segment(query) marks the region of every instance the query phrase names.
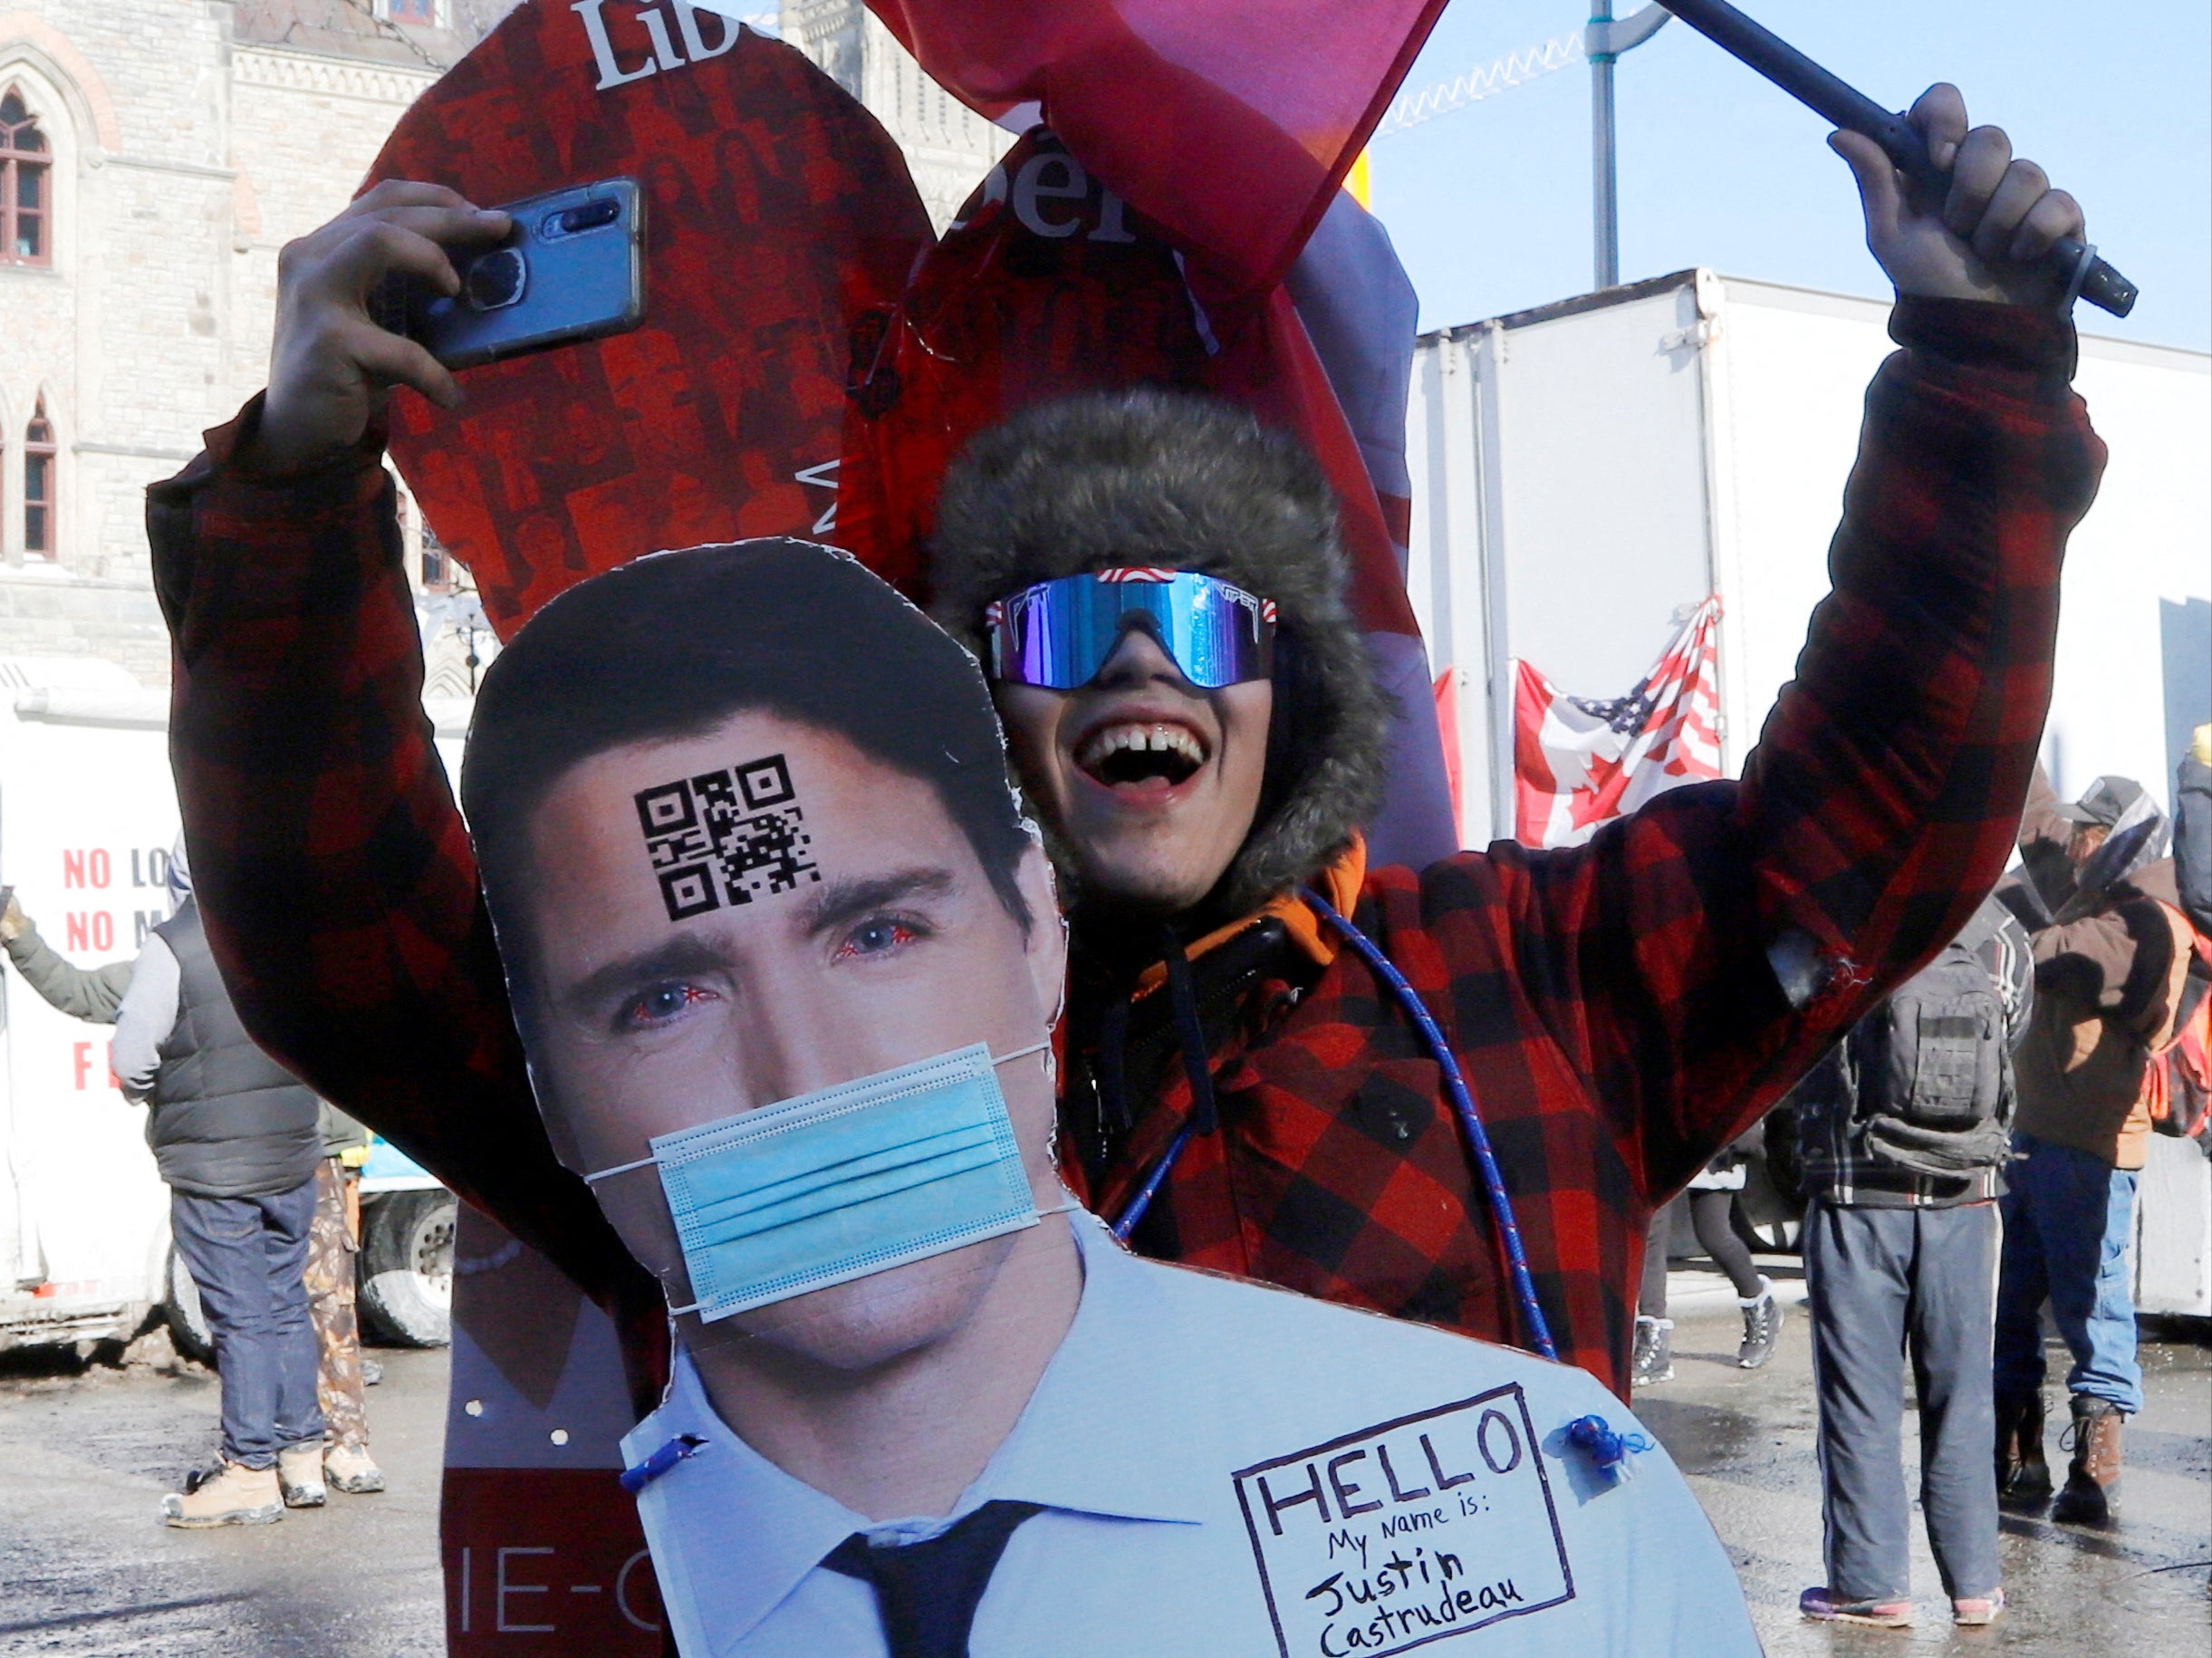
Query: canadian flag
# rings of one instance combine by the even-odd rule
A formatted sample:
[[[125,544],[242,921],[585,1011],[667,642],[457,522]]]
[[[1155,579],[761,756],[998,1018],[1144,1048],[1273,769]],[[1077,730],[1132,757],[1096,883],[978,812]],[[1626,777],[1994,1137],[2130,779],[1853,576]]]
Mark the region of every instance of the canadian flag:
[[[1721,776],[1717,677],[1717,634],[1722,606],[1717,594],[1700,602],[1681,623],[1649,674],[1627,696],[1605,701],[1565,696],[1526,660],[1516,661],[1515,746],[1516,837],[1527,846],[1548,848],[1580,844],[1607,820],[1629,814],[1668,788]]]

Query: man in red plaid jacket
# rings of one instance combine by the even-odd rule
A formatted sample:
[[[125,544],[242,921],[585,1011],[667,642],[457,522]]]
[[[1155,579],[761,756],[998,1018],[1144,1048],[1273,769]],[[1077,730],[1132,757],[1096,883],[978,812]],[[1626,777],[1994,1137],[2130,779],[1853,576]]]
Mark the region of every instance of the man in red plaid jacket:
[[[1144,1207],[1131,1240],[1144,1251],[1525,1345],[1531,1336],[1432,1050],[1366,962],[1300,893],[1312,887],[1382,947],[1457,1055],[1503,1170],[1540,1306],[1563,1356],[1623,1391],[1642,1241],[1651,1213],[1871,1005],[1957,930],[2005,864],[2047,706],[2063,543],[2092,498],[2103,452],[2069,388],[2073,336],[2034,260],[2081,214],[1944,86],[1913,111],[1954,183],[1946,202],[1917,203],[1871,143],[1839,134],[1899,301],[1832,556],[1833,590],[1741,780],[1675,790],[1573,851],[1464,853],[1425,870],[1367,869],[1355,827],[1371,799],[1378,706],[1332,583],[1332,532],[1308,462],[1217,410],[1147,402],[1063,405],[980,445],[947,492],[938,557],[938,615],[973,641],[1030,585],[1136,564],[1227,583],[1266,605],[1276,637],[1270,678],[1195,682],[1169,626],[1130,631],[1092,680],[1063,689],[1000,672],[1017,764],[1076,903],[1063,1125],[1070,1173],[1110,1219]],[[173,754],[211,937],[255,1038],[624,1314],[638,1381],[651,1374],[659,1305],[539,1129],[463,826],[419,707],[421,660],[374,416],[390,382],[452,403],[457,388],[418,348],[373,328],[362,299],[391,267],[450,284],[443,249],[504,228],[435,187],[385,184],[288,254],[271,390],[149,498],[158,588],[177,641]],[[1111,540],[1082,527],[1085,503],[1110,509]]]

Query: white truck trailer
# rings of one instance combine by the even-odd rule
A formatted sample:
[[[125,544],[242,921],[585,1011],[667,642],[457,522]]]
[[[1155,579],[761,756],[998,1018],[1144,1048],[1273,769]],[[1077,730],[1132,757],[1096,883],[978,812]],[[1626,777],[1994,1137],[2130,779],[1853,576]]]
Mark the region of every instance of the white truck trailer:
[[[1647,674],[1685,609],[1717,593],[1723,603],[1718,658],[1723,769],[1735,776],[1802,648],[1811,611],[1827,590],[1826,555],[1856,448],[1865,386],[1888,352],[1887,304],[1693,270],[1424,336],[1416,361],[1408,429],[1414,495],[1409,583],[1433,659],[1456,709],[1462,844],[1512,834],[1515,662],[1525,660],[1566,694],[1620,698]],[[2096,506],[2071,541],[2045,761],[2062,795],[2076,795],[2101,773],[2134,776],[2170,804],[2174,768],[2192,727],[2212,718],[2212,357],[2087,335],[2075,382],[2112,455]],[[2140,1209],[2139,1306],[2145,1311],[2212,1315],[2212,1169],[2196,1143],[2155,1137]]]
[[[5,1060],[0,1105],[0,1346],[128,1336],[168,1294],[168,1195],[143,1140],[144,1111],[122,1098],[107,1063],[110,1028],[72,1020],[52,1008],[9,970],[0,980],[0,1056]],[[160,710],[122,668],[92,658],[0,662],[0,873],[52,947],[82,966],[130,958],[150,927],[169,917],[166,863],[178,826]]]
[[[10,970],[0,970],[0,1346],[127,1340],[161,1308],[186,1350],[206,1354],[197,1297],[169,1248],[168,1193],[144,1141],[145,1109],[124,1099],[109,1071],[109,1029],[55,1012]],[[0,660],[0,873],[52,947],[83,967],[132,958],[150,928],[169,917],[167,863],[178,817],[167,747],[167,695],[143,689],[119,665],[82,657]],[[364,1172],[361,1306],[371,1333],[422,1345],[447,1339],[455,1200],[393,1148],[379,1142]],[[443,709],[441,737],[458,737],[461,712]]]

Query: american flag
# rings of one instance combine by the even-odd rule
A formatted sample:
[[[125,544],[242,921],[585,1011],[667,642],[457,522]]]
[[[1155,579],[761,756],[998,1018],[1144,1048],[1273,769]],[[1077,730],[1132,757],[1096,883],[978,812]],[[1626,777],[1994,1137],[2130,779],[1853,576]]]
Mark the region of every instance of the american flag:
[[[1717,594],[1698,604],[1682,622],[1649,673],[1625,697],[1604,700],[1565,696],[1525,660],[1516,663],[1515,761],[1517,839],[1533,847],[1560,847],[1582,843],[1603,823],[1628,814],[1669,787],[1721,776],[1717,672],[1717,635],[1722,603]]]

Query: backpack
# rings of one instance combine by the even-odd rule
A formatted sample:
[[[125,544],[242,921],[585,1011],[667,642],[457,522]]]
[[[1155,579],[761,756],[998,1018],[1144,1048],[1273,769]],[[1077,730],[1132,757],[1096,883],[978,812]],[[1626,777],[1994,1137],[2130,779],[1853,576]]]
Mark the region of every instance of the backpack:
[[[1963,940],[1952,940],[1931,963],[1860,1023],[1850,1037],[1860,1116],[1889,1116],[1918,1129],[1950,1133],[1971,1133],[2005,1117],[2010,1102],[2009,1055],[2004,1007],[1986,965]]]
[[[2153,1051],[2146,1066],[2143,1098],[2154,1131],[2171,1136],[2199,1139],[2212,1156],[2212,1139],[2206,1139],[2207,1126],[2212,1124],[2212,940],[2185,922],[2175,930],[2189,938],[2192,949],[2170,1038]],[[2169,909],[2169,922],[2183,920]]]

